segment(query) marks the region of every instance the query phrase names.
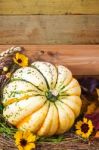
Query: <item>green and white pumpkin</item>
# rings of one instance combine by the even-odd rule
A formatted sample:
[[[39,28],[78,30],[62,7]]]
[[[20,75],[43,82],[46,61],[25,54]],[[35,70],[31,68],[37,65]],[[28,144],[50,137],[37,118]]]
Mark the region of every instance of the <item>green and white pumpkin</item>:
[[[10,82],[6,85],[3,91],[3,100],[4,108],[3,113],[4,117],[8,120],[8,122],[20,129],[23,130],[29,130],[38,135],[43,136],[50,136],[56,134],[61,134],[67,131],[71,128],[74,123],[75,120],[80,113],[81,105],[81,101],[80,97],[81,91],[80,86],[76,79],[75,80],[72,76],[72,72],[65,67],[61,65],[55,66],[51,63],[45,62],[35,61],[37,62],[32,63],[30,67],[24,67],[17,70],[16,71],[11,78]]]

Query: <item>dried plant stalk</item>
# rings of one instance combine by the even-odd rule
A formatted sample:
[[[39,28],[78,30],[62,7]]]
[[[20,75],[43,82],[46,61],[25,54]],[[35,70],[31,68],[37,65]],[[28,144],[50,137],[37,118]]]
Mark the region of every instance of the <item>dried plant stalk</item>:
[[[16,52],[18,52],[22,51],[22,48],[20,47],[10,47],[12,48],[8,49],[0,54],[0,60],[1,60],[5,57],[10,56]]]

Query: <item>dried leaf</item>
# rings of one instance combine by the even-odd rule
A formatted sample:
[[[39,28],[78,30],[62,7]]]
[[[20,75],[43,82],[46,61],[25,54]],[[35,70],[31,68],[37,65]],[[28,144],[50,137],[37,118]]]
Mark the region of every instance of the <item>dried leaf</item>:
[[[98,101],[99,99],[99,89],[97,87],[96,89],[98,97]]]
[[[97,111],[91,114],[85,114],[85,117],[91,120],[93,124],[96,131],[98,131],[99,129],[99,111]]]
[[[81,95],[82,103],[81,114],[85,114],[87,110],[88,105],[90,105],[90,101],[83,95]]]
[[[93,101],[98,99],[98,95],[96,91],[96,87],[97,89],[99,86],[99,80],[91,77],[84,77],[82,78],[81,79],[80,77],[79,82],[81,86],[82,91],[82,95],[84,95],[89,101]]]
[[[95,102],[91,103],[90,105],[88,105],[86,114],[90,114],[94,113],[97,107]]]
[[[94,138],[99,138],[99,131],[97,131]]]

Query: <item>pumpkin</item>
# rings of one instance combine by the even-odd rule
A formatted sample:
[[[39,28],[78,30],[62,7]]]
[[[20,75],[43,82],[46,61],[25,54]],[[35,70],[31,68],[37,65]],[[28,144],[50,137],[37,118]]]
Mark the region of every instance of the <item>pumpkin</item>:
[[[79,115],[81,107],[81,98],[80,100],[81,89],[79,84],[76,79],[72,77],[72,75],[71,71],[64,66],[60,65],[54,66],[56,65],[50,64],[52,63],[44,62],[37,61],[32,63],[30,67],[24,67],[19,69],[14,72],[9,83],[4,87],[3,94],[3,100],[4,108],[3,113],[4,117],[8,120],[8,122],[15,126],[19,129],[24,130],[29,130],[36,134],[40,136],[50,136],[56,134],[61,134],[69,130],[72,126],[77,116]]]

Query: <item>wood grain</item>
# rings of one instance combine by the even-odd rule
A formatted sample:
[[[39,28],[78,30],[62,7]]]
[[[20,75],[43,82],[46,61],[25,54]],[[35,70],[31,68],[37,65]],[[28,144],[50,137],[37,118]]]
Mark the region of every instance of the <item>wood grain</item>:
[[[18,14],[99,14],[99,0],[19,0],[21,1],[15,0],[0,0],[0,14]]]
[[[60,64],[64,65],[70,69],[73,73],[75,75],[99,75],[99,45],[64,45],[21,45],[25,50],[25,54],[29,56],[32,60],[33,61],[39,60],[43,61],[47,61],[51,62],[55,64]],[[11,45],[0,45],[0,52],[5,50],[11,47]]]
[[[87,15],[55,15],[51,16],[47,15],[32,15],[26,16],[22,15],[24,16],[0,16],[0,44],[99,44],[99,16],[97,15],[91,15],[93,16]]]

